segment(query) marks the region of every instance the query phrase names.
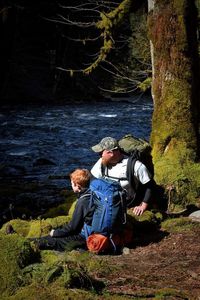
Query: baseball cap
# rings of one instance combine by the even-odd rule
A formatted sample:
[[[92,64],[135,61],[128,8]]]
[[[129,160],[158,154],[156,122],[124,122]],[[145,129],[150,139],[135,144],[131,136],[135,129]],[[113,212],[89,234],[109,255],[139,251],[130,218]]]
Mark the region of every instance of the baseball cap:
[[[96,145],[90,148],[95,152],[102,152],[104,150],[112,150],[117,149],[119,148],[118,143],[116,139],[111,137],[106,137],[104,138]]]

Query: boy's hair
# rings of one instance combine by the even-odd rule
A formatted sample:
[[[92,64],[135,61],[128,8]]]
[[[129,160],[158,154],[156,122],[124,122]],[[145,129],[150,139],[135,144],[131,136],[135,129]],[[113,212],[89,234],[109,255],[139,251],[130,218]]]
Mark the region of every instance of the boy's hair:
[[[86,169],[77,169],[70,174],[70,178],[74,183],[79,185],[83,188],[85,188],[89,186],[91,175],[90,171]]]

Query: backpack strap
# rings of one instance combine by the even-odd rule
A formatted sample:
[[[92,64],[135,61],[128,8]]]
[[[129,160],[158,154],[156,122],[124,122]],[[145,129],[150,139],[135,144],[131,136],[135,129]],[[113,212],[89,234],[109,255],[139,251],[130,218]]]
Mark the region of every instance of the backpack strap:
[[[82,199],[86,197],[90,196],[88,210],[90,210],[94,204],[93,199],[94,192],[89,189],[88,188],[87,193],[85,193],[78,198],[81,199]],[[81,234],[87,239],[88,237],[91,233],[91,227],[92,226],[88,225],[85,221],[82,229]]]
[[[111,179],[116,180],[119,182],[122,180],[123,182],[123,180],[127,180],[127,177],[123,177],[119,178],[120,177],[110,176],[108,173],[108,168],[102,164],[101,167],[101,171],[103,179],[104,178],[111,178],[109,179],[113,180]]]
[[[138,158],[133,155],[132,155],[128,158],[127,167],[127,172],[126,170],[127,175],[127,179],[130,185],[132,190],[135,191],[136,191],[137,185],[136,179],[134,173],[135,164],[138,159]]]

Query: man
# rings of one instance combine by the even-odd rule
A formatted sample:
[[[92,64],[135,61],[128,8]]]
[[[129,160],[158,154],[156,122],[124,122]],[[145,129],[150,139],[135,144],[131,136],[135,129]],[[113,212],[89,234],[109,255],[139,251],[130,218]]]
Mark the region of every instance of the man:
[[[138,160],[135,161],[133,173],[134,175],[134,181],[137,183],[130,184],[127,178],[127,166],[128,158],[124,157],[123,153],[119,147],[117,140],[111,137],[105,137],[96,145],[92,147],[93,151],[100,154],[101,156],[91,170],[92,175],[97,178],[108,178],[119,181],[122,187],[127,191],[128,195],[127,206],[129,207],[133,207],[133,211],[135,215],[142,215],[145,210],[147,209],[152,197],[153,182],[152,177],[150,173],[144,164]],[[136,186],[133,190],[132,186]]]

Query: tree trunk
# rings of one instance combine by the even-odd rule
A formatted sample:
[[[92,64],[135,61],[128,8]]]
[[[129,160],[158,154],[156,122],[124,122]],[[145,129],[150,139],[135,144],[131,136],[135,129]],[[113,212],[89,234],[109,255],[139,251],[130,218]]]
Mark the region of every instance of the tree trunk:
[[[152,153],[155,170],[155,177],[158,183],[166,187],[170,199],[173,203],[182,207],[192,203],[197,203],[200,195],[199,186],[200,179],[199,148],[199,118],[200,114],[198,85],[199,79],[199,64],[197,40],[197,14],[195,5],[193,0],[152,0],[148,3],[151,4],[149,14],[148,24],[149,28],[149,34],[152,45],[153,80],[152,85],[152,93],[154,101],[154,109],[152,123],[151,143],[153,148]]]

